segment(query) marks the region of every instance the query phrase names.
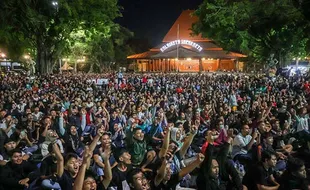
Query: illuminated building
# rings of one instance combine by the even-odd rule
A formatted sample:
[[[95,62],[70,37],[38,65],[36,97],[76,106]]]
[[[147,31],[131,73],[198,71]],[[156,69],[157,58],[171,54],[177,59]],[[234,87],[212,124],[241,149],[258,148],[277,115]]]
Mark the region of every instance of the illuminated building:
[[[238,59],[246,56],[239,53],[228,52],[219,47],[210,39],[204,38],[200,35],[193,35],[191,30],[192,24],[196,22],[198,18],[192,15],[193,11],[187,10],[182,12],[178,19],[175,22],[162,41],[162,43],[146,52],[128,56],[127,59],[131,60],[136,71],[145,72],[195,72],[206,71],[229,70],[243,70],[243,63],[239,62]]]

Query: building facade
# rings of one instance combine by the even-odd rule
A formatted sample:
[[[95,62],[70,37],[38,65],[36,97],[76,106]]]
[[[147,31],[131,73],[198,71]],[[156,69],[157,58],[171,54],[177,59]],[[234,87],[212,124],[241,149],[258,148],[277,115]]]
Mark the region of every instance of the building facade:
[[[210,39],[204,38],[200,35],[192,35],[191,27],[193,23],[197,22],[198,18],[192,15],[193,11],[187,10],[188,11],[183,11],[166,35],[163,40],[162,43],[146,52],[128,56],[127,59],[132,61],[132,65],[136,71],[143,72],[198,72],[224,70],[243,70],[243,63],[239,62],[239,58],[246,56],[238,53],[228,52],[219,47]]]

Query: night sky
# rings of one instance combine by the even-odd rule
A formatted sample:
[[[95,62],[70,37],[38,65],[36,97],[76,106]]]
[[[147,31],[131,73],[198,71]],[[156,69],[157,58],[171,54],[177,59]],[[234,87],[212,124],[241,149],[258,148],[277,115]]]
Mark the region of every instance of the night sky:
[[[116,21],[136,34],[135,35],[135,38],[144,39],[148,39],[151,45],[154,46],[158,45],[162,40],[170,28],[176,20],[183,10],[192,9],[197,9],[199,5],[204,1],[202,0],[119,0],[119,4],[123,7],[122,13],[124,17],[119,19]]]

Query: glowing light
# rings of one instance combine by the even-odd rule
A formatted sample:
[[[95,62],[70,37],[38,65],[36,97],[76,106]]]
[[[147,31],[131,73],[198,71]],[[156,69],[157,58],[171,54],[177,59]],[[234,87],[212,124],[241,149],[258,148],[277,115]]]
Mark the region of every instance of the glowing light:
[[[3,58],[7,56],[3,53],[1,53],[1,57]]]
[[[202,60],[205,60],[205,58],[202,58]]]
[[[188,61],[193,60],[191,58],[187,58]]]
[[[77,62],[85,62],[85,59],[77,59]]]
[[[25,60],[26,59],[30,59],[30,56],[28,55],[24,55]]]
[[[188,40],[175,40],[173,41],[172,41],[164,45],[160,48],[161,52],[163,52],[169,48],[177,45],[188,45],[198,50],[199,52],[203,50],[203,48],[198,44]]]

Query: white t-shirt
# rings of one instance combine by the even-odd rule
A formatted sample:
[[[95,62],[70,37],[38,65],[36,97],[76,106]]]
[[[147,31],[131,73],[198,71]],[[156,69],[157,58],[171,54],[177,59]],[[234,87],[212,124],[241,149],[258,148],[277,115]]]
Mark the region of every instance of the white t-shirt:
[[[151,79],[148,79],[148,83],[151,84],[153,84],[154,80],[153,82],[153,79],[149,78]]]
[[[43,113],[41,112],[37,112],[39,113],[32,113],[33,117],[34,122],[35,121],[39,121],[43,116]]]
[[[297,121],[297,132],[303,131],[304,130],[308,131],[309,130],[308,127],[308,122],[309,116],[307,115],[304,117],[296,117]]]
[[[15,126],[17,125],[13,124],[9,131],[7,133],[8,138],[9,137],[13,134],[15,130]],[[4,122],[0,124],[0,129],[5,130],[8,128],[7,124],[3,121]]]
[[[243,136],[239,133],[234,139],[232,145],[232,156],[234,157],[239,154],[246,154],[249,152],[246,149],[246,147],[249,143],[251,141],[252,137],[251,135]]]

